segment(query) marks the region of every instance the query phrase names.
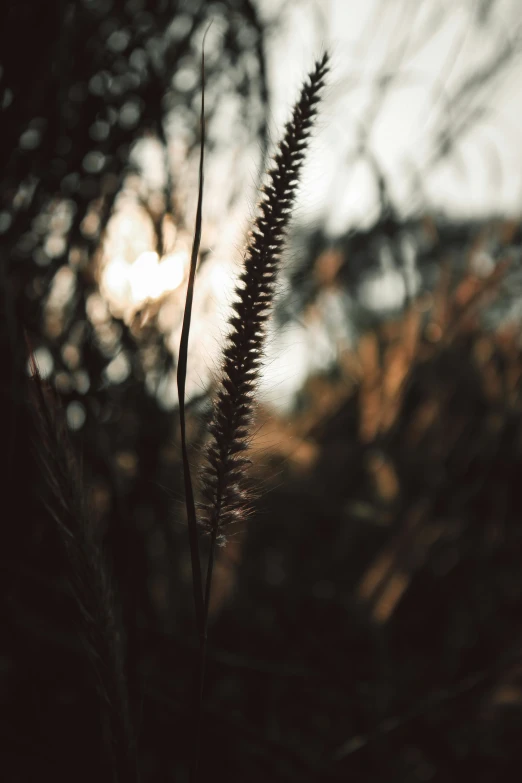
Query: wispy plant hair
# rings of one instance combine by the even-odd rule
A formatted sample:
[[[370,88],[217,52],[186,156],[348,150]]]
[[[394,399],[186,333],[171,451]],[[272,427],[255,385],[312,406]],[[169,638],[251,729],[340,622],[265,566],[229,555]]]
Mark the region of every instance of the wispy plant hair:
[[[104,557],[96,538],[86,502],[78,464],[69,439],[64,411],[52,388],[42,380],[33,352],[29,346],[29,400],[36,427],[37,440],[35,450],[44,481],[43,503],[58,532],[67,561],[67,584],[78,612],[77,632],[95,673],[107,753],[116,780],[129,781],[137,779],[123,654],[121,636],[110,578]]]
[[[244,267],[236,287],[233,314],[229,322],[231,330],[224,350],[221,379],[215,402],[210,429],[212,440],[208,447],[202,478],[204,500],[199,522],[215,539],[224,539],[223,528],[244,518],[249,506],[248,488],[244,478],[249,461],[246,455],[253,408],[253,396],[260,372],[265,336],[265,326],[274,297],[277,274],[288,225],[295,199],[300,175],[327,72],[329,59],[326,53],[316,64],[304,84],[280,144],[263,190],[258,212],[245,254]]]

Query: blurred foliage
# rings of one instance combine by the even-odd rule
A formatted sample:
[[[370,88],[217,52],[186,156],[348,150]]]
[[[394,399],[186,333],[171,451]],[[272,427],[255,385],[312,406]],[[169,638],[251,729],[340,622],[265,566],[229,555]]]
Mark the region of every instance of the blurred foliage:
[[[483,279],[471,273],[455,276],[446,265],[431,298],[415,300],[403,316],[364,333],[356,350],[344,352],[334,377],[315,378],[303,391],[303,412],[289,422],[271,416],[262,426],[256,464],[265,463],[258,480],[272,476],[247,535],[222,555],[222,594],[216,601],[215,644],[241,653],[246,664],[228,708],[246,716],[278,746],[280,762],[264,770],[282,781],[304,773],[317,780],[357,778],[396,781],[508,778],[518,759],[522,711],[519,619],[522,598],[519,472],[522,458],[521,349],[518,324],[487,331],[481,323],[486,306],[498,297],[507,269],[500,266]],[[216,664],[213,696],[218,707],[224,677]],[[258,661],[259,671],[247,671],[250,658]]]
[[[9,354],[19,356],[21,324],[33,334],[36,348],[43,338],[53,353],[55,373],[61,372],[62,391],[74,390],[74,378],[64,382],[72,366],[63,355],[76,357],[72,364],[92,371],[82,384],[96,378],[112,358],[134,340],[117,322],[107,327],[113,334],[109,345],[98,345],[87,311],[88,297],[96,288],[94,259],[126,176],[137,167],[131,155],[136,141],[154,137],[165,149],[165,185],[153,203],[145,203],[156,232],[161,232],[163,214],[174,215],[177,225],[183,225],[185,212],[175,198],[179,184],[169,158],[169,142],[188,139],[187,156],[197,143],[201,45],[203,34],[211,19],[217,34],[207,55],[207,114],[209,126],[227,94],[233,94],[241,107],[236,130],[241,126],[265,143],[264,106],[267,100],[262,27],[255,8],[249,1],[218,3],[166,0],[83,0],[55,3],[50,7],[28,0],[6,7],[0,34],[0,97],[2,128],[0,155],[0,245],[3,298],[2,309],[9,326]],[[66,282],[61,323],[41,324],[41,301],[53,284]],[[165,362],[171,361],[160,340],[149,335]]]

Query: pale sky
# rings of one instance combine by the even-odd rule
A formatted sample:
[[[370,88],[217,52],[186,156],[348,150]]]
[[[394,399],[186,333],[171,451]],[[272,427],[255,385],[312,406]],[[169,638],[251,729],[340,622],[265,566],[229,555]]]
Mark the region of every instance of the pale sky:
[[[332,53],[332,72],[316,136],[310,152],[298,204],[297,220],[322,226],[335,236],[356,225],[370,225],[376,217],[376,181],[366,161],[356,155],[359,129],[371,114],[377,79],[399,73],[401,78],[389,84],[385,101],[375,105],[368,147],[385,176],[394,202],[407,212],[415,193],[411,172],[422,171],[423,200],[417,206],[459,218],[481,218],[493,214],[519,214],[522,203],[522,162],[521,61],[517,54],[486,91],[476,93],[471,103],[463,86],[482,70],[489,72],[520,39],[520,0],[460,0],[328,0],[302,0],[290,4],[285,20],[270,44],[269,72],[274,103],[273,128],[281,126],[313,57],[327,47]],[[303,376],[318,369],[317,356],[327,363],[332,358],[321,320],[343,302],[328,300],[313,331],[294,326],[269,346],[269,361],[263,380],[265,398],[278,406],[286,406],[302,382]],[[490,108],[463,132],[446,162],[426,168],[435,155],[437,133],[461,121],[467,109],[484,104]],[[400,305],[404,284],[402,274],[390,268],[360,284],[359,298],[376,294]],[[262,0],[268,19],[278,5],[270,0]]]
[[[385,102],[376,110],[370,138],[370,149],[387,178],[394,197],[401,206],[409,205],[412,196],[411,169],[422,171],[433,154],[435,135],[445,121],[459,122],[467,108],[465,92],[460,100],[454,100],[465,81],[506,54],[508,41],[520,40],[520,0],[460,0],[366,0],[301,0],[292,4],[270,46],[270,78],[274,101],[274,126],[280,126],[312,58],[326,46],[333,53],[330,86],[302,191],[301,210],[325,222],[333,233],[341,232],[352,222],[370,223],[375,215],[375,183],[366,163],[354,156],[360,126],[368,117],[378,77],[399,72],[399,79],[389,85]],[[522,201],[522,159],[519,140],[522,133],[522,117],[519,85],[522,77],[521,60],[514,55],[511,67],[500,71],[498,78],[484,94],[484,103],[492,109],[461,135],[449,164],[432,167],[423,177],[427,207],[464,217],[483,216],[491,212],[518,212]],[[267,13],[279,5],[271,0],[260,0]],[[479,14],[492,4],[489,18]],[[476,94],[476,106],[482,101],[481,93]]]

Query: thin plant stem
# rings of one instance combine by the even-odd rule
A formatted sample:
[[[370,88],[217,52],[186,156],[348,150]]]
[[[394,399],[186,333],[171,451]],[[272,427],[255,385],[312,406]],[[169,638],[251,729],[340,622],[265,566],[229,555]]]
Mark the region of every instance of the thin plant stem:
[[[203,695],[205,672],[208,611],[203,595],[201,560],[199,548],[198,529],[186,436],[185,398],[188,350],[196,270],[201,239],[204,172],[205,124],[205,70],[204,47],[208,27],[203,39],[201,61],[201,104],[200,125],[201,129],[198,196],[197,208],[188,282],[179,352],[177,376],[183,469],[190,548],[193,591],[197,627],[199,638],[199,654],[195,680],[193,741],[193,753],[190,771],[190,778],[193,783],[197,781],[199,762]]]
[[[197,626],[201,644],[204,627],[204,608],[201,565],[198,537],[198,530],[193,489],[188,455],[186,435],[185,398],[188,351],[188,343],[190,331],[196,269],[201,239],[204,169],[205,125],[205,113],[204,94],[205,90],[204,51],[202,51],[201,67],[202,83],[200,125],[201,131],[199,171],[198,200],[187,290],[178,358],[177,378],[183,469],[188,528],[189,536],[194,600]]]
[[[204,620],[203,631],[200,638],[199,659],[199,665],[197,685],[195,717],[194,726],[194,753],[191,772],[191,783],[196,783],[198,775],[203,705],[203,701],[206,667],[208,632],[208,622],[213,570],[215,558],[215,552],[217,533],[216,529],[211,536],[207,566],[207,570],[205,588],[204,611]]]

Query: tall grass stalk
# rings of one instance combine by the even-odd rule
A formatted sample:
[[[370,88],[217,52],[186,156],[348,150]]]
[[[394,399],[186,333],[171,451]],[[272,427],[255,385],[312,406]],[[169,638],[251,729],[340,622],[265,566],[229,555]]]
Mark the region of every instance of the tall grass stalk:
[[[42,379],[33,353],[29,346],[29,363],[31,375],[29,392],[30,406],[36,425],[36,455],[44,478],[45,494],[42,501],[59,534],[68,565],[67,575],[69,592],[73,597],[78,613],[78,632],[96,675],[97,689],[107,746],[106,751],[115,781],[138,781],[138,776],[126,678],[124,655],[116,605],[106,561],[95,534],[93,522],[88,511],[78,465],[68,435],[64,412],[51,388]]]
[[[206,460],[202,473],[202,503],[199,524],[211,535],[203,603],[202,607],[201,561],[196,536],[196,519],[185,437],[184,390],[186,371],[188,336],[198,249],[201,232],[202,186],[203,182],[204,106],[202,99],[202,133],[198,206],[179,362],[178,381],[185,481],[195,603],[200,640],[199,672],[196,699],[194,738],[195,745],[191,773],[191,781],[197,781],[200,749],[200,735],[209,609],[216,544],[225,541],[224,528],[244,519],[249,507],[249,494],[244,474],[250,462],[245,453],[248,448],[256,385],[259,378],[265,339],[265,328],[274,296],[281,254],[297,191],[299,179],[328,68],[329,57],[326,53],[316,64],[304,84],[269,172],[245,254],[244,267],[236,287],[233,314],[229,322],[231,328],[223,355],[221,379],[214,406],[210,429],[212,439],[207,449]]]

